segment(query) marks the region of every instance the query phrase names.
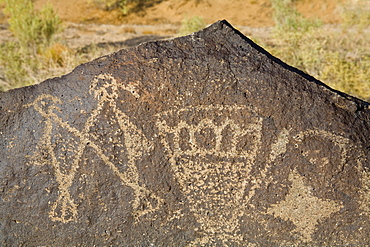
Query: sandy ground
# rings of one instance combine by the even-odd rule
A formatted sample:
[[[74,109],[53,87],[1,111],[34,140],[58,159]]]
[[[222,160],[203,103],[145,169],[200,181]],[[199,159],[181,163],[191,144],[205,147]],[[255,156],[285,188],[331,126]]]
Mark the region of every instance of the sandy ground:
[[[37,11],[49,2],[63,21],[64,29],[57,37],[57,42],[68,49],[90,53],[90,48],[105,48],[98,53],[106,54],[124,48],[137,45],[143,42],[177,36],[181,23],[184,19],[196,16],[201,17],[205,20],[206,24],[210,24],[224,18],[245,35],[257,41],[267,41],[271,39],[271,34],[274,24],[270,0],[156,0],[158,3],[142,11],[125,16],[118,10],[107,11],[95,4],[105,0],[32,0]],[[320,18],[329,30],[337,29],[340,22],[340,8],[346,3],[356,4],[367,0],[295,0],[296,7],[300,13],[309,18]],[[15,39],[8,29],[7,17],[3,10],[4,2],[0,7],[0,45],[4,42]],[[0,83],[2,78],[0,70]]]
[[[184,18],[188,18],[194,16],[202,16],[208,24],[212,23],[220,19],[226,19],[234,25],[257,27],[273,26],[272,12],[270,0],[172,0],[165,0],[145,10],[136,14],[132,14],[126,17],[122,17],[120,11],[105,11],[97,7],[96,0],[36,0],[35,5],[38,9],[49,1],[62,19],[69,22],[86,23],[90,23],[121,24],[125,23],[136,24],[148,24],[177,23],[181,22]],[[337,6],[345,0],[298,0],[296,5],[298,10],[305,16],[315,18],[319,18],[326,23],[336,23],[340,21],[339,15],[337,11]]]
[[[58,35],[61,40],[72,49],[84,47],[92,44],[105,43],[114,43],[146,36],[150,39],[161,37],[171,37],[175,36],[183,19],[195,16],[200,16],[209,24],[224,18],[246,35],[261,38],[268,36],[273,25],[272,12],[270,0],[165,0],[143,11],[123,17],[121,12],[117,10],[109,11],[104,10],[95,3],[99,0],[35,0],[34,5],[37,10],[49,2],[64,22],[64,32]],[[304,15],[311,18],[319,18],[328,24],[334,24],[340,22],[338,7],[345,0],[297,0],[296,8]],[[11,33],[7,29],[6,16],[0,9],[0,43],[13,38]]]

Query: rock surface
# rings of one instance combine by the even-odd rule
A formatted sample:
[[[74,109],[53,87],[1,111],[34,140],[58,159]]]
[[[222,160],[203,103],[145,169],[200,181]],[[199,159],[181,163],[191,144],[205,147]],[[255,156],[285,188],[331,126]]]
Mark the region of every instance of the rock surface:
[[[234,29],[225,21],[220,21],[201,31],[185,37],[148,43],[103,57],[78,67],[68,75],[46,81],[38,85],[0,93],[0,246],[11,246],[196,246],[364,246],[370,242],[370,109],[367,103],[333,90],[311,77],[279,61]]]

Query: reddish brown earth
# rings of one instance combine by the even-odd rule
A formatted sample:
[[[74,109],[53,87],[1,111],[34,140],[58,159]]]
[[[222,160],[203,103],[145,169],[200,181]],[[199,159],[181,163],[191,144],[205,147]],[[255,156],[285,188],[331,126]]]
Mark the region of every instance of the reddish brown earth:
[[[63,32],[57,35],[57,42],[72,49],[76,50],[96,44],[112,44],[119,45],[113,49],[117,50],[128,46],[118,44],[138,38],[143,42],[153,38],[148,35],[158,36],[163,38],[177,36],[182,20],[196,16],[202,17],[207,25],[221,19],[225,19],[245,35],[257,40],[268,40],[274,25],[270,0],[164,0],[157,4],[142,11],[125,16],[118,10],[106,11],[95,3],[104,0],[33,0],[36,9],[40,9],[49,2],[63,21]],[[335,24],[340,22],[340,9],[343,4],[349,1],[354,4],[357,0],[295,0],[298,11],[308,18],[320,18],[325,24]],[[13,34],[8,30],[7,17],[3,10],[4,2],[0,7],[0,44],[10,40],[14,40]],[[113,52],[110,49],[107,53]]]
[[[83,47],[92,43],[111,42],[117,42],[144,35],[152,34],[164,36],[174,36],[178,31],[182,20],[195,16],[199,16],[203,18],[208,25],[224,18],[246,35],[251,37],[264,39],[269,36],[271,28],[274,24],[270,0],[232,0],[228,1],[222,0],[165,0],[143,11],[125,16],[118,10],[106,11],[97,5],[98,0],[34,0],[35,9],[41,9],[45,4],[50,3],[63,21],[65,27],[64,31],[60,36],[60,40],[71,48]],[[325,23],[331,24],[340,22],[340,15],[338,10],[344,1],[355,1],[353,0],[296,0],[296,7],[304,16],[312,18],[319,18]],[[2,12],[3,6],[0,5],[0,23],[4,23],[0,27],[0,43],[7,40],[12,39],[12,35],[6,28],[6,15]]]
[[[133,14],[123,18],[119,11],[105,11],[97,7],[92,0],[35,0],[35,6],[39,8],[48,2],[50,2],[62,19],[69,22],[86,23],[97,23],[120,24],[127,23],[146,24],[178,23],[185,18],[195,16],[200,16],[204,18],[207,23],[212,23],[220,19],[226,19],[234,25],[258,27],[264,27],[273,25],[271,4],[269,0],[203,0],[199,1],[181,0],[170,0],[164,1],[148,9],[144,12]],[[297,8],[304,16],[322,19],[326,23],[336,23],[340,21],[339,15],[336,8],[344,1],[342,0],[300,0],[296,2]]]

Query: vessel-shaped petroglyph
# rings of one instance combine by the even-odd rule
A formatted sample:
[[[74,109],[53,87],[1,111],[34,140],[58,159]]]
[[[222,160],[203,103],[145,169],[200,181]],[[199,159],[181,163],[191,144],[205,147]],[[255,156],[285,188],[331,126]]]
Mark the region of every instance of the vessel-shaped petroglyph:
[[[243,214],[248,197],[245,190],[250,179],[250,171],[261,143],[261,137],[262,119],[252,114],[249,108],[241,106],[227,106],[217,105],[215,106],[202,106],[190,107],[163,112],[157,115],[158,119],[157,125],[162,142],[169,156],[172,169],[176,178],[188,200],[190,210],[195,216],[199,225],[198,232],[202,235],[191,244],[196,245],[221,241],[225,244],[242,244],[242,237],[239,233],[239,219]],[[237,115],[243,117],[235,121]],[[254,194],[250,190],[249,194]]]

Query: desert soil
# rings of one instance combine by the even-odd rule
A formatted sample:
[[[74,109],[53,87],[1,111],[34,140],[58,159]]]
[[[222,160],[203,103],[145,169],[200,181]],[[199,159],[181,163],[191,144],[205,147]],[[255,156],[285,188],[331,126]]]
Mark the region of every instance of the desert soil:
[[[106,11],[94,4],[99,0],[35,0],[34,3],[37,10],[49,2],[64,22],[65,27],[63,33],[59,35],[62,41],[72,48],[79,48],[98,43],[115,43],[144,36],[148,36],[148,41],[153,37],[167,37],[176,35],[182,20],[196,16],[201,16],[208,25],[220,19],[226,19],[247,36],[251,35],[256,38],[263,38],[269,35],[271,28],[274,24],[272,16],[272,10],[270,0],[189,0],[165,0],[141,12],[128,15],[123,17],[119,10]],[[304,16],[312,18],[320,18],[324,23],[333,24],[340,22],[338,8],[344,0],[298,0],[296,6],[297,8]],[[6,28],[6,16],[0,9],[0,22],[2,22],[0,29],[0,42],[12,39],[12,35]]]
[[[200,0],[166,0],[150,8],[145,11],[122,18],[119,11],[106,11],[99,9],[95,3],[98,0],[36,0],[35,5],[38,9],[49,1],[62,19],[69,22],[85,23],[124,24],[122,23],[141,24],[157,24],[170,23],[177,24],[185,18],[195,16],[200,16],[204,18],[207,23],[212,23],[220,19],[226,19],[234,25],[258,27],[273,26],[271,3],[270,5],[270,0]],[[299,0],[297,3],[297,8],[304,16],[319,18],[326,23],[336,23],[340,21],[337,11],[337,7],[344,0]]]

